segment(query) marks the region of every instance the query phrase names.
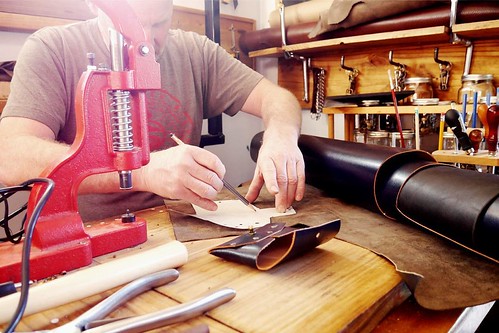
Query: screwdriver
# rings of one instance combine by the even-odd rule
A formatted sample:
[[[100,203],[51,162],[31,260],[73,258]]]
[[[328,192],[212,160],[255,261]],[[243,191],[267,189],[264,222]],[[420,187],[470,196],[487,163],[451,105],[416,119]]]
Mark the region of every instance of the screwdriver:
[[[21,286],[21,283],[7,282],[5,282],[0,284],[0,297],[6,296],[11,294],[16,293]]]
[[[457,110],[453,109],[449,109],[445,115],[445,121],[452,130],[458,141],[461,147],[468,155],[474,153],[474,151],[471,140],[467,134],[462,118],[460,114]]]

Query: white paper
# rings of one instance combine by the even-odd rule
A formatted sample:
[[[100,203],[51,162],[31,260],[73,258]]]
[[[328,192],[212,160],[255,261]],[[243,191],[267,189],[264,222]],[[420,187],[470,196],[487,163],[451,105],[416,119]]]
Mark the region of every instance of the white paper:
[[[194,216],[204,220],[206,220],[219,225],[239,229],[257,228],[270,223],[270,218],[276,216],[292,215],[296,213],[293,208],[289,208],[285,213],[280,213],[276,211],[275,207],[271,208],[260,209],[256,207],[256,212],[251,209],[238,200],[221,200],[216,202],[219,208],[215,211],[209,211],[194,205],[193,206],[196,212]]]

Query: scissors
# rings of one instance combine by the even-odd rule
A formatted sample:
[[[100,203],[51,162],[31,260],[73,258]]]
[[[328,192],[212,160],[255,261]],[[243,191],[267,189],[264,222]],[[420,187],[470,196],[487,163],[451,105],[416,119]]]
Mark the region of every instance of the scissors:
[[[51,330],[46,330],[36,331],[36,333],[95,333],[142,332],[181,322],[196,317],[233,299],[236,294],[235,290],[228,288],[224,288],[189,302],[181,304],[165,309],[143,315],[124,318],[112,319],[103,319],[110,313],[128,301],[146,291],[166,284],[176,280],[179,276],[179,272],[174,269],[169,269],[142,277],[131,282],[75,319],[61,326]]]

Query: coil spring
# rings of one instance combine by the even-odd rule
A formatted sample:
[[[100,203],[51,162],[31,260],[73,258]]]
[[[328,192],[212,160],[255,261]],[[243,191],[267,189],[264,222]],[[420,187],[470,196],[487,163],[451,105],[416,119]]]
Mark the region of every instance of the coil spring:
[[[128,151],[133,149],[133,132],[131,115],[130,110],[131,109],[130,102],[130,91],[115,90],[110,92],[110,100],[111,123],[112,129],[113,151]]]
[[[311,113],[311,118],[318,120],[321,116],[325,103],[326,87],[325,78],[326,74],[326,70],[323,68],[313,68],[314,80],[314,93],[312,106]]]

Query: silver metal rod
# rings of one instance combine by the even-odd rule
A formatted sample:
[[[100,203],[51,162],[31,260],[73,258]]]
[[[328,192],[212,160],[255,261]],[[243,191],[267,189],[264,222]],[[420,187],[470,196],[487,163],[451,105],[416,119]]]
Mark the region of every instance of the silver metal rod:
[[[111,69],[114,71],[124,71],[124,57],[123,53],[124,43],[124,36],[117,31],[113,29],[109,29],[110,46],[111,62]]]

